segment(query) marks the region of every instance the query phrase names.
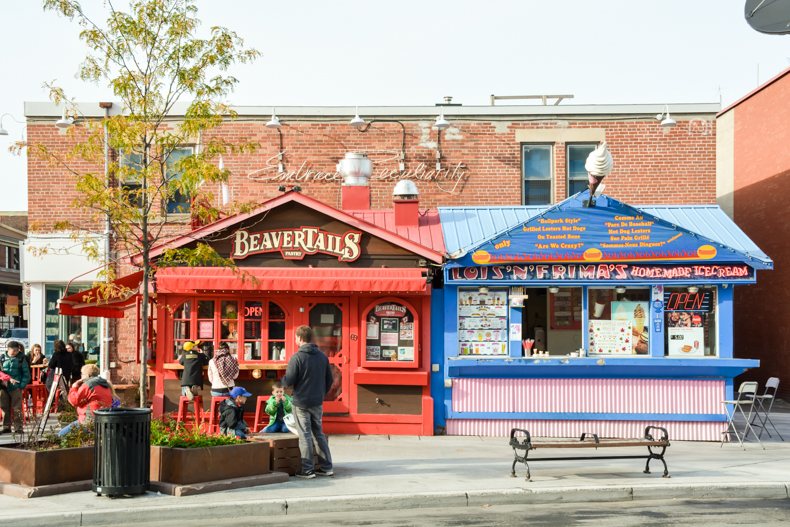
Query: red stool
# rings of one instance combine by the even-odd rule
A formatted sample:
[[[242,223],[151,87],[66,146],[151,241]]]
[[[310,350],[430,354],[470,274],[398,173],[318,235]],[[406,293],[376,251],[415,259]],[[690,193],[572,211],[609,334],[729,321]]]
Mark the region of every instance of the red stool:
[[[206,432],[210,434],[219,434],[219,422],[220,418],[219,411],[219,405],[229,397],[225,396],[212,396],[208,416],[206,428]]]
[[[256,400],[255,418],[252,429],[254,433],[259,432],[268,425],[269,415],[265,411],[266,405],[270,396],[258,396]]]
[[[196,428],[199,428],[203,418],[203,408],[202,397],[199,395],[193,397],[192,401],[186,396],[181,395],[179,399],[179,402],[177,418],[177,423],[185,423],[189,418],[189,406],[190,402],[193,403],[193,415]]]

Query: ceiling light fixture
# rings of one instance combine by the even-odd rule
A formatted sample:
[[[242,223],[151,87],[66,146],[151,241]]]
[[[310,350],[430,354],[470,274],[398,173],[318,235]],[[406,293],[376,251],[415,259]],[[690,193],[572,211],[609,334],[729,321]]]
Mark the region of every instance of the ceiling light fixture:
[[[615,292],[619,294],[623,294],[627,291],[626,287],[622,286],[619,286],[615,288]]]

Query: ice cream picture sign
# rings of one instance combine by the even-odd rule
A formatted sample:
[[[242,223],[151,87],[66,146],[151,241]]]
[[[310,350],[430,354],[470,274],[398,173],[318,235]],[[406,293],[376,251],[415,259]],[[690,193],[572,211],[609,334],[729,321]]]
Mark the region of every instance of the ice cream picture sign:
[[[740,260],[742,255],[725,246],[606,196],[599,196],[595,207],[585,207],[587,192],[571,198],[501,235],[481,245],[457,261],[461,265],[492,265],[549,262],[583,263],[614,262],[730,262]]]

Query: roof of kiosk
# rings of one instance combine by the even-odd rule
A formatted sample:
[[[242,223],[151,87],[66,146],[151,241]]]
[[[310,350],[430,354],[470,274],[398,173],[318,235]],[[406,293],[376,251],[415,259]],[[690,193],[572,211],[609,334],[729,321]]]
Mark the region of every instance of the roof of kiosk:
[[[440,207],[439,212],[450,265],[470,266],[538,262],[575,262],[586,263],[619,261],[684,262],[743,262],[756,269],[773,269],[773,261],[716,205],[693,205],[675,206],[657,205],[634,207],[604,195],[598,197],[593,207],[584,206],[589,194],[586,190],[552,206],[448,207]],[[626,240],[635,236],[646,237]]]

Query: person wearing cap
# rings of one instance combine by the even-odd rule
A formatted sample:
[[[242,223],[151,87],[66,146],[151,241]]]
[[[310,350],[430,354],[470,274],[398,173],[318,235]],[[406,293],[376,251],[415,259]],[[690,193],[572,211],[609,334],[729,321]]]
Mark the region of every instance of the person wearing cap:
[[[282,383],[286,387],[293,387],[292,405],[296,431],[299,437],[299,445],[302,465],[301,472],[295,475],[300,478],[311,479],[319,476],[334,476],[333,467],[327,439],[322,429],[323,401],[332,386],[333,378],[327,356],[313,343],[313,331],[311,327],[305,325],[297,327],[295,333],[298,350],[289,361]],[[319,468],[314,471],[314,453],[318,456]]]
[[[225,435],[234,435],[238,438],[246,439],[250,431],[248,426],[244,420],[244,405],[247,399],[251,394],[242,387],[237,386],[230,390],[229,398],[223,401],[220,406],[220,420],[219,425],[221,433]]]
[[[182,395],[186,396],[191,401],[202,390],[203,382],[203,367],[208,365],[209,361],[208,357],[199,346],[200,341],[193,342],[189,340],[183,344],[182,352],[180,352],[178,362],[184,367],[181,378]]]

